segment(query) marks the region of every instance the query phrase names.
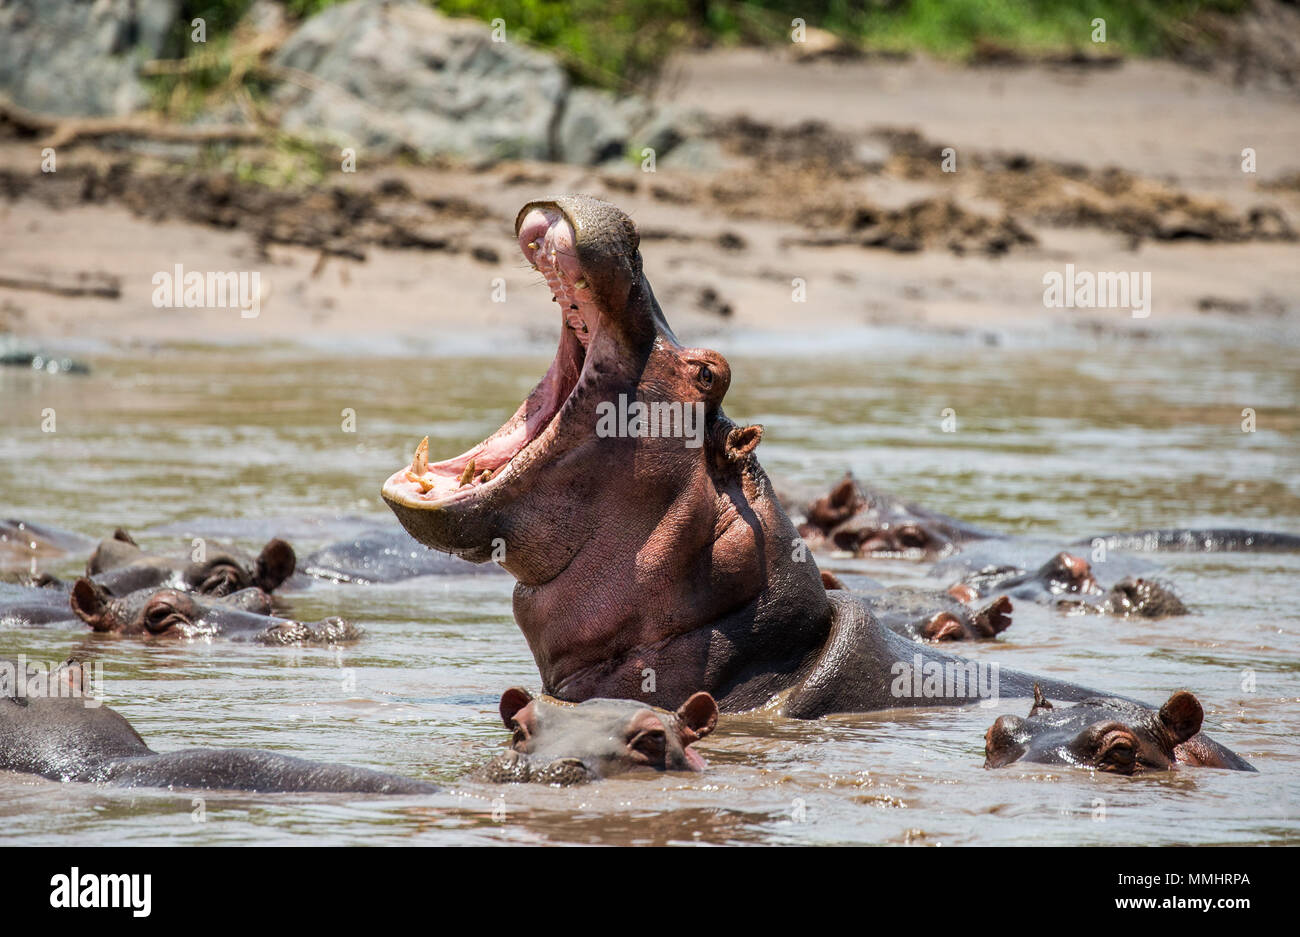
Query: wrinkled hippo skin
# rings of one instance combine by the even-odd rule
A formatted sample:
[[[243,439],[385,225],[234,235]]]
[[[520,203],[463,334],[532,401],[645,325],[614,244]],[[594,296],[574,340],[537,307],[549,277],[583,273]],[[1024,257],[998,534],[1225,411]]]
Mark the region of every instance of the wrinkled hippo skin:
[[[962,577],[949,588],[949,594],[960,601],[968,602],[995,592],[1007,594],[1016,599],[1052,605],[1071,613],[1109,614],[1124,617],[1160,618],[1188,614],[1188,609],[1171,587],[1147,575],[1124,574],[1143,563],[1118,556],[1095,567],[1082,557],[1066,552],[1055,553],[1045,562],[1029,571],[1017,563],[985,563],[977,552],[940,563],[931,573],[938,578],[948,578],[955,572],[963,572]],[[1123,576],[1106,587],[1097,574],[1110,577]]]
[[[223,596],[214,596],[171,589],[141,589],[120,597],[113,595],[96,581],[83,577],[74,583],[68,600],[73,614],[96,632],[156,639],[178,640],[219,637],[277,646],[307,644],[340,644],[358,640],[362,633],[354,624],[338,618],[328,618],[311,624],[273,616],[270,596],[260,588],[250,587]]]
[[[455,556],[432,550],[419,543],[402,529],[377,531],[338,541],[308,555],[300,565],[301,571],[313,577],[338,582],[365,583],[387,583],[428,575],[477,575],[503,572],[494,564],[474,564]]]
[[[1184,689],[1173,694],[1157,712],[1117,697],[1086,698],[1069,707],[1056,707],[1046,700],[1040,688],[1035,686],[1035,699],[1027,720],[1010,714],[999,717],[986,733],[986,768],[997,768],[1019,761],[1056,765],[1071,765],[1127,775],[1188,765],[1251,771],[1255,770],[1247,761],[1221,747],[1210,749],[1196,742],[1203,718],[1203,708],[1195,696]]]
[[[931,511],[888,494],[863,487],[850,473],[832,488],[829,493],[794,509],[796,515],[802,513],[804,518],[798,527],[799,533],[814,548],[822,547],[851,552],[855,555],[877,555],[934,558],[955,552],[965,544],[1002,536],[940,513]]]
[[[31,773],[56,781],[92,782],[125,787],[156,787],[259,792],[324,792],[394,794],[424,794],[438,791],[433,784],[391,774],[337,764],[316,762],[254,749],[194,749],[160,754],[152,751],[125,718],[118,713],[82,696],[84,686],[80,665],[72,661],[55,674],[65,689],[29,694],[28,672],[18,676],[16,661],[0,661],[0,671],[25,682],[24,692],[17,692],[17,680],[8,680],[0,699],[0,769]]]
[[[629,700],[592,699],[576,704],[535,697],[517,686],[504,692],[500,704],[501,720],[512,733],[510,749],[497,756],[477,772],[483,779],[495,782],[531,782],[566,786],[635,771],[702,771],[706,764],[689,746],[714,730],[718,715],[717,704],[708,693],[695,693],[674,713]]]
[[[529,202],[516,217],[516,237],[526,260],[545,278],[560,309],[561,339],[549,371],[504,426],[459,456],[431,463],[426,441],[383,485],[382,495],[404,527],[421,543],[480,563],[492,558],[493,543],[505,543],[502,566],[515,577],[514,614],[537,663],[545,692],[564,701],[627,697],[674,710],[698,690],[709,692],[728,713],[764,706],[796,719],[909,706],[957,705],[980,699],[988,683],[948,681],[942,696],[927,695],[926,681],[905,679],[910,668],[978,669],[976,665],[883,628],[864,605],[840,590],[826,591],[815,561],[797,556],[800,538],[754,454],[763,428],[734,424],[721,409],[732,371],[720,353],[678,343],[643,272],[636,225],[613,205],[586,196]],[[1002,696],[1031,695],[1035,677],[1002,670],[998,690]],[[1056,697],[1074,701],[1099,694],[1081,686],[1039,680]]]
[[[187,556],[175,557],[149,553],[141,549],[127,532],[119,528],[113,536],[100,542],[87,563],[86,573],[115,594],[122,595],[141,589],[163,585],[214,596],[222,596],[253,586],[271,593],[294,573],[296,559],[292,546],[279,539],[270,540],[255,559],[235,548],[208,544],[202,561]]]
[[[990,639],[1010,627],[1013,604],[1006,595],[998,596],[982,608],[974,609],[942,591],[901,586],[887,587],[871,582],[868,588],[860,588],[854,581],[868,577],[840,576],[822,570],[822,580],[827,589],[845,589],[866,606],[883,626],[895,632],[914,639],[939,642]]]

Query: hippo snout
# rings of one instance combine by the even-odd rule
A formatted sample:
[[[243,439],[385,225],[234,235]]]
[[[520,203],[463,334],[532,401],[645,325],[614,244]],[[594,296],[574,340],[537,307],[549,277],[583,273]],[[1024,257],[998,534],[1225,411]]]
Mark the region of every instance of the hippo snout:
[[[562,758],[535,765],[529,756],[514,750],[508,750],[498,754],[483,767],[482,772],[485,779],[494,783],[536,783],[563,786],[585,783],[595,778],[594,774],[579,758]]]

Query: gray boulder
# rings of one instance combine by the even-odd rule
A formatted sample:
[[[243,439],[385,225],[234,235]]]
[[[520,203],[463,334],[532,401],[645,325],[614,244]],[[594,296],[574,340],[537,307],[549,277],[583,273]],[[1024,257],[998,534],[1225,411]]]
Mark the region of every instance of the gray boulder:
[[[275,63],[307,74],[307,81],[283,84],[276,94],[284,130],[386,154],[407,148],[421,155],[452,154],[478,161],[508,158],[554,159],[553,123],[569,90],[568,78],[554,59],[513,42],[495,42],[487,25],[467,20],[449,19],[412,0],[357,0],[327,9],[303,24],[277,52]]]
[[[141,60],[158,57],[178,15],[178,0],[1,0],[0,5],[0,90],[17,104],[34,111],[62,115],[111,116],[127,114],[148,104],[148,95],[136,71]]]

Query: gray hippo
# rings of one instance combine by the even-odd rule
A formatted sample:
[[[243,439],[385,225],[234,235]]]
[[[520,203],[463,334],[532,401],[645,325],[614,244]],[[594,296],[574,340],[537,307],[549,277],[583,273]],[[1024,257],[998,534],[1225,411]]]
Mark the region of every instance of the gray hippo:
[[[922,641],[944,642],[963,640],[989,640],[1009,628],[1012,622],[1013,603],[1006,595],[999,595],[981,608],[973,608],[944,591],[903,586],[884,586],[862,575],[832,573],[823,569],[821,576],[826,589],[846,589],[868,607],[882,625],[897,633]]]
[[[885,629],[862,603],[840,589],[828,591],[755,455],[763,427],[736,425],[721,409],[732,375],[726,358],[711,349],[684,347],[670,329],[642,267],[637,229],[630,218],[609,203],[582,196],[530,201],[515,218],[519,249],[546,281],[559,308],[561,335],[555,358],[539,383],[500,428],[464,453],[434,462],[426,441],[382,485],[382,496],[405,528],[421,543],[480,563],[496,558],[516,578],[513,612],[539,667],[545,692],[560,699],[628,698],[673,710],[700,689],[711,694],[725,713],[764,707],[794,719],[905,707],[966,704],[987,697],[992,683],[979,679],[981,666]],[[1060,699],[1079,700],[1100,695],[1085,687],[1002,669],[996,693],[1029,697],[1036,681]]]
[[[1010,714],[999,717],[986,733],[986,768],[997,768],[1019,761],[1057,765],[1070,765],[1129,775],[1147,771],[1170,769],[1180,764],[1249,771],[1256,770],[1240,757],[1221,748],[1207,749],[1195,743],[1203,720],[1203,707],[1193,694],[1183,689],[1171,695],[1157,712],[1122,698],[1096,696],[1059,709],[1047,701],[1039,687],[1035,687],[1035,699],[1027,720]]]
[[[90,549],[94,542],[91,538],[77,533],[33,522],[15,519],[0,519],[0,570],[30,569],[34,560],[57,559],[72,553],[77,553]]]
[[[255,749],[191,749],[165,753],[154,752],[123,716],[89,697],[83,665],[72,659],[48,674],[30,662],[0,659],[0,769],[34,774],[58,781],[100,783],[113,786],[269,792],[408,794],[435,793],[439,788],[425,781],[346,765],[316,762]],[[657,711],[629,701],[599,700],[577,706],[533,699],[524,689],[512,688],[503,694],[499,712],[513,734],[510,749],[473,774],[472,779],[500,782],[528,781],[562,786],[635,771],[702,770],[705,762],[688,746],[714,729],[718,709],[708,694],[695,694],[677,714]]]
[[[86,574],[116,594],[122,595],[141,589],[166,585],[174,588],[216,596],[226,595],[245,588],[256,587],[271,593],[294,573],[296,562],[294,549],[282,539],[271,539],[255,558],[234,547],[206,543],[200,557],[193,554],[174,556],[151,553],[140,548],[129,533],[120,528],[110,537],[99,542],[87,563]]]
[[[58,586],[39,588],[0,584],[0,624],[19,627],[74,623],[87,625],[97,633],[139,637],[150,641],[199,639],[220,637],[277,646],[309,644],[340,644],[358,640],[363,632],[350,622],[333,617],[316,622],[301,622],[274,615],[270,595],[253,586],[220,597],[168,588],[145,588],[117,597],[99,583],[83,576],[69,588]]]
[[[1071,613],[1109,614],[1124,617],[1164,618],[1188,613],[1188,609],[1169,585],[1152,576],[1153,565],[1142,559],[1116,555],[1103,564],[1093,565],[1080,556],[1063,551],[1054,553],[1044,562],[1026,570],[1024,556],[1042,556],[1042,548],[1030,549],[1018,544],[1008,552],[1006,543],[994,547],[984,547],[943,560],[930,572],[934,578],[949,579],[956,575],[961,577],[949,587],[948,593],[959,601],[970,602],[994,592],[1007,594],[1016,599],[1052,605]]]
[[[336,582],[365,583],[388,583],[428,575],[477,575],[503,572],[494,564],[474,564],[457,557],[432,550],[419,543],[401,528],[377,530],[337,541],[309,554],[301,563],[301,571],[312,577]]]
[[[499,707],[503,723],[512,733],[510,749],[491,760],[479,773],[485,779],[497,782],[527,782],[568,785],[638,770],[666,771],[702,771],[706,762],[689,746],[714,730],[718,716],[717,704],[707,692],[694,693],[674,713],[629,700],[592,699],[576,704],[533,696],[517,686],[504,692]]]
[[[363,632],[352,623],[336,617],[305,623],[272,615],[269,596],[261,588],[251,587],[219,596],[169,589],[141,589],[120,597],[114,596],[98,583],[84,577],[74,583],[70,596],[70,606],[75,615],[96,632],[156,639],[188,639],[220,637],[272,645],[339,644],[358,640]]]
[[[799,532],[814,549],[834,549],[864,555],[935,559],[958,552],[975,543],[992,540],[1018,540],[1003,533],[982,528],[863,485],[849,473],[825,494],[812,497],[796,494],[783,497],[784,504],[799,521]],[[1066,545],[1073,549],[1102,547],[1109,552],[1294,552],[1300,550],[1300,536],[1288,533],[1231,528],[1155,528],[1087,536]]]

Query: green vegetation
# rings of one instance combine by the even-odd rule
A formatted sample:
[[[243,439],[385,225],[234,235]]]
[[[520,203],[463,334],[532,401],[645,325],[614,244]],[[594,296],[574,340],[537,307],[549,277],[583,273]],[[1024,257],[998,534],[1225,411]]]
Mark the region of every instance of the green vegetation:
[[[967,58],[981,43],[1029,53],[1080,49],[1092,46],[1093,19],[1102,17],[1106,24],[1106,49],[1128,54],[1153,55],[1166,54],[1192,34],[1188,21],[1204,9],[1235,14],[1247,6],[1247,0],[868,0],[864,3],[844,0],[704,0],[708,29],[714,36],[750,39],[785,39],[788,35],[790,20],[796,16],[869,49],[923,52],[949,58]]]
[[[808,26],[825,29],[864,49],[903,52],[915,51],[962,60],[981,50],[996,49],[1030,54],[1095,49],[1127,55],[1162,55],[1204,38],[1196,24],[1201,12],[1238,13],[1249,4],[1245,0],[769,0],[440,0],[430,3],[448,15],[472,17],[488,23],[501,19],[509,39],[536,44],[558,54],[578,81],[616,89],[644,86],[655,79],[666,57],[688,45],[788,42],[793,18],[802,18]],[[252,0],[184,0],[183,24],[200,15],[207,21],[209,45],[230,32]],[[280,0],[293,17],[310,16],[340,0]],[[1105,19],[1106,46],[1093,45],[1092,36],[1094,18]],[[177,56],[196,54],[180,30],[174,44]]]

